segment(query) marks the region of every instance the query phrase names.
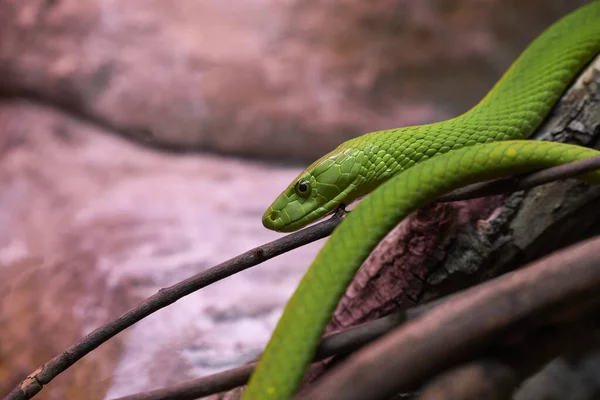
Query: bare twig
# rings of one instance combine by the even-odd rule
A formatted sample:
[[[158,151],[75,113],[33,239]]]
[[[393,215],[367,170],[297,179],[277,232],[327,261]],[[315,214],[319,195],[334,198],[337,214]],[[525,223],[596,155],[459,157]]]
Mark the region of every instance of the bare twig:
[[[424,314],[440,304],[448,302],[460,295],[460,292],[409,309],[393,313],[384,317],[324,337],[314,359],[316,361],[341,353],[349,353],[382,336],[399,325]],[[231,389],[246,384],[257,363],[250,363],[243,366],[208,376],[192,380],[168,387],[121,397],[114,400],[164,400],[173,398],[182,399],[195,399]],[[526,376],[521,370],[525,369],[527,373],[540,366],[548,357],[537,361],[527,368],[522,367],[531,363],[535,357],[533,347],[540,347],[540,335],[535,335],[535,343],[524,345],[522,350],[515,352],[521,355],[516,359],[511,359],[511,365],[517,365],[516,370],[520,372],[519,381]],[[554,351],[555,355],[561,348],[560,344],[565,342],[563,335],[556,342],[546,346]],[[581,329],[585,330],[581,324],[577,324]],[[582,342],[578,340],[566,342]]]
[[[253,249],[169,287],[160,290],[143,302],[121,315],[116,319],[95,330],[61,354],[53,358],[27,377],[24,381],[7,396],[6,400],[17,400],[30,399],[54,378],[84,356],[120,332],[149,315],[202,288],[220,280],[286,252],[328,236],[339,223],[343,217],[343,211],[338,211],[332,218]]]
[[[383,338],[350,355],[346,361],[316,382],[302,397],[308,399],[342,398],[347,400],[368,398],[374,400],[388,398],[397,392],[419,384],[441,368],[449,366],[458,360],[466,357],[507,327],[532,315],[547,311],[551,307],[566,303],[571,300],[584,298],[598,291],[600,284],[600,237],[595,237],[544,258],[523,269],[502,276],[465,291],[451,300],[435,308],[420,318],[405,324]]]
[[[11,400],[23,400],[32,398],[49,382],[84,356],[120,332],[153,313],[202,288],[241,271],[261,263],[276,256],[328,236],[341,221],[344,214],[344,210],[338,210],[332,218],[253,249],[167,288],[160,289],[157,293],[115,319],[90,333],[75,344],[34,371],[4,399]],[[514,186],[506,186],[502,183],[492,182],[491,186],[500,185],[501,190],[515,191],[524,188],[519,182],[526,180],[528,188],[555,180],[578,176],[584,171],[600,168],[600,156],[568,164],[532,174],[517,180]],[[482,196],[476,188],[460,194],[460,199]],[[451,201],[445,198],[444,201]]]
[[[113,400],[166,400],[170,399],[185,400],[191,400],[196,399],[232,389],[246,384],[255,368],[258,363],[254,362],[208,376],[174,385],[168,387],[121,397]]]
[[[351,352],[379,337],[406,321],[418,317],[452,296],[444,298],[406,310],[393,313],[381,318],[324,337],[316,353],[314,360],[317,361],[337,354]],[[253,362],[239,367],[204,377],[192,380],[168,387],[121,397],[114,400],[163,400],[175,398],[180,400],[193,399],[232,389],[246,384],[257,363]]]

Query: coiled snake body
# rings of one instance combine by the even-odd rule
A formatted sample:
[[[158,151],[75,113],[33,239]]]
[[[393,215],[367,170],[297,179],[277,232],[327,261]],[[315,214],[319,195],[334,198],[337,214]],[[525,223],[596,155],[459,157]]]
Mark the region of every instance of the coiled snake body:
[[[280,231],[293,231],[324,216],[343,204],[348,204],[359,197],[369,194],[344,220],[335,230],[305,274],[287,305],[243,395],[245,400],[288,399],[295,394],[333,311],[357,270],[382,238],[399,222],[415,210],[442,194],[471,183],[535,170],[599,155],[598,151],[578,146],[525,139],[538,127],[575,77],[600,51],[600,1],[594,1],[559,20],[535,40],[511,66],[485,97],[469,111],[455,118],[436,123],[369,133],[343,143],[334,150],[313,163],[290,184],[265,213],[263,223],[267,228]],[[600,182],[600,171],[580,177],[590,182]]]

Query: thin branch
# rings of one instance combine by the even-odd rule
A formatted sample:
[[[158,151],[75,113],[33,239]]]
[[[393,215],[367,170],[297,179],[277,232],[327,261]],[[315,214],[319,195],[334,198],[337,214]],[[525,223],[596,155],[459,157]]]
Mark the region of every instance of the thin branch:
[[[444,301],[454,296],[453,295],[405,310],[393,313],[381,318],[332,334],[325,336],[317,350],[314,361],[318,361],[340,353],[349,353],[382,336],[404,322],[418,317]],[[176,398],[182,400],[195,399],[235,388],[246,384],[257,363],[253,362],[242,366],[211,375],[163,388],[124,396],[113,400],[163,400]]]
[[[463,292],[458,292],[412,308],[392,313],[386,316],[324,337],[314,357],[314,362],[342,353],[350,353],[377,339],[403,323],[414,319],[424,314],[440,304],[445,303],[459,296]],[[185,400],[198,398],[233,389],[246,384],[256,365],[255,362],[222,372],[163,388],[134,394],[121,397],[114,400],[164,400],[174,398]],[[525,361],[521,360],[516,363],[523,366]],[[558,348],[555,344],[553,347]]]
[[[192,400],[233,389],[237,387],[245,385],[256,367],[257,363],[253,362],[231,369],[208,376],[174,385],[168,387],[121,397],[113,400],[166,400],[170,399],[185,400]]]
[[[93,331],[78,342],[34,371],[4,399],[9,400],[24,400],[32,398],[49,382],[84,356],[128,327],[155,312],[202,288],[281,254],[328,236],[341,221],[345,212],[339,209],[332,218],[253,249],[174,285],[160,290],[155,294],[110,322]],[[564,165],[529,175],[527,177],[514,180],[514,185],[502,186],[498,190],[512,191],[535,186],[555,180],[576,177],[584,172],[600,168],[600,156]],[[462,199],[481,197],[479,189],[470,189],[460,195]],[[495,181],[489,186],[503,185]],[[444,197],[442,201],[451,201]],[[522,181],[528,182],[522,185]]]
[[[348,400],[369,398],[375,400],[388,398],[399,391],[414,387],[440,369],[469,355],[504,329],[533,315],[547,313],[550,309],[597,293],[600,286],[600,235],[552,254],[524,268],[504,275],[467,290],[429,312],[420,318],[406,324],[377,341],[349,356],[345,362],[324,376],[303,394],[302,399],[342,398]]]
[[[40,391],[45,385],[80,359],[103,343],[130,326],[153,313],[200,289],[227,277],[291,250],[328,236],[343,218],[344,212],[340,210],[334,214],[332,218],[253,249],[169,287],[161,289],[155,294],[117,318],[90,333],[73,346],[69,347],[66,351],[50,360],[31,374],[5,398],[8,400],[19,400],[30,399]]]

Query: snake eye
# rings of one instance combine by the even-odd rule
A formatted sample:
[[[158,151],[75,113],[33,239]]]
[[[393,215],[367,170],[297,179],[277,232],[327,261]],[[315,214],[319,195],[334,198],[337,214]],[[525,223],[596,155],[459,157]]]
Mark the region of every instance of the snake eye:
[[[308,197],[311,192],[311,183],[307,180],[300,180],[296,183],[295,187],[295,191],[298,196],[304,198]]]

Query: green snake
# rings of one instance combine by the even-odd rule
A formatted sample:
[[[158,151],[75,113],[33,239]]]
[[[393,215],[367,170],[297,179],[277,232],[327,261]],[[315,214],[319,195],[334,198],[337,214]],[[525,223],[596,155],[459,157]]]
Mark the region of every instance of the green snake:
[[[244,400],[289,399],[296,393],[331,315],[357,270],[379,242],[390,230],[411,213],[441,195],[470,183],[529,172],[598,155],[598,151],[574,145],[526,140],[542,122],[566,89],[587,64],[600,52],[600,1],[595,1],[578,9],[555,23],[530,44],[483,99],[469,111],[457,117],[437,123],[372,132],[347,141],[312,164],[296,178],[265,212],[262,223],[269,229],[286,232],[298,229],[365,195],[369,194],[337,227],[305,274],[287,305],[243,395]],[[590,182],[600,183],[600,171],[580,177]]]

